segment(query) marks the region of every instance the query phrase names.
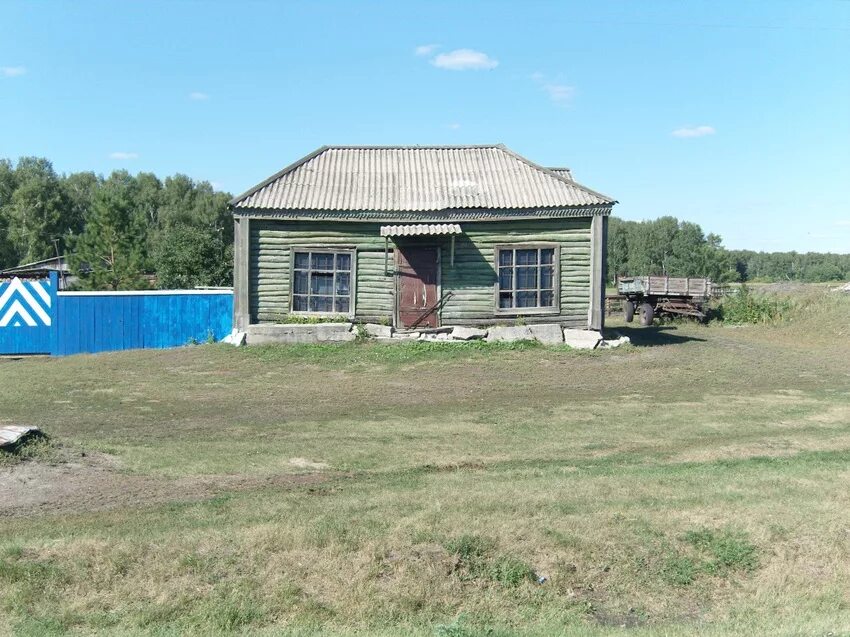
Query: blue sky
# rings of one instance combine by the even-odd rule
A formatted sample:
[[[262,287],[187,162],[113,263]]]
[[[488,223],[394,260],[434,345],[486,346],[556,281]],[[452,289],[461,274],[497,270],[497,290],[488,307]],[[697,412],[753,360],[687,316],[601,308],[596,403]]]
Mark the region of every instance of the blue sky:
[[[844,0],[519,2],[19,2],[0,3],[0,157],[46,156],[59,171],[153,171],[162,176],[180,171],[237,194],[322,144],[457,144],[501,142],[542,165],[568,165],[580,181],[621,201],[614,213],[631,220],[674,214],[720,234],[729,248],[850,252],[850,2]]]

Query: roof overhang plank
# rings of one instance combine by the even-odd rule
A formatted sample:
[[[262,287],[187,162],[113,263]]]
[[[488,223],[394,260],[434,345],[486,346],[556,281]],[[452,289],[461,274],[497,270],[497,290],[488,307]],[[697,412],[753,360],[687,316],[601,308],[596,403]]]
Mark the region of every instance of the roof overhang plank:
[[[380,227],[380,236],[385,237],[429,236],[442,235],[458,235],[463,233],[460,224],[411,224],[409,225],[386,225]]]

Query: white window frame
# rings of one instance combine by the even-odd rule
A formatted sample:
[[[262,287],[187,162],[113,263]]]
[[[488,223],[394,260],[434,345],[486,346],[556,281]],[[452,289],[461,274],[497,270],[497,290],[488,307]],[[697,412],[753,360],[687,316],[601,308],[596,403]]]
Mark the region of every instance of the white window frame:
[[[346,317],[350,319],[355,316],[356,282],[356,262],[357,252],[355,248],[349,247],[330,248],[325,246],[321,247],[301,246],[290,248],[289,287],[289,313],[298,316],[321,317]],[[296,269],[295,264],[296,253],[307,253],[311,255],[316,253],[331,254],[346,254],[350,256],[349,307],[349,312],[320,312],[305,310],[294,310],[294,282]],[[333,300],[337,298],[335,287],[336,276],[334,276],[334,289]],[[309,257],[311,265],[307,272],[312,271],[312,257]],[[334,274],[337,272],[336,265],[336,258],[334,258]],[[310,279],[308,275],[308,298],[309,300]]]
[[[530,243],[501,244],[494,247],[494,268],[496,275],[496,280],[494,286],[494,294],[495,314],[502,316],[547,315],[560,315],[560,245],[556,243],[540,242],[528,242]],[[522,307],[500,308],[500,279],[499,275],[500,263],[500,251],[513,251],[512,265],[514,280],[514,286],[511,291],[516,294],[515,280],[516,274],[516,251],[527,249],[553,249],[553,305],[542,307]],[[541,289],[539,285],[540,279],[538,276],[538,295]],[[540,267],[538,253],[538,268]]]

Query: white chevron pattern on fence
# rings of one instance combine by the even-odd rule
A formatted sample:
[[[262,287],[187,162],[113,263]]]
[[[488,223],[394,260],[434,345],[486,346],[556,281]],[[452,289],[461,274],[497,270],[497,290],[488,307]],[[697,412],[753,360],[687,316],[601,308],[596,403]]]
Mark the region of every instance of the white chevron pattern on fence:
[[[30,280],[26,282],[16,277],[6,284],[0,283],[0,327],[21,327],[22,323],[30,327],[51,326],[51,317],[49,312],[51,305],[51,295],[45,288],[51,286],[48,280]],[[40,297],[40,301],[35,298]]]

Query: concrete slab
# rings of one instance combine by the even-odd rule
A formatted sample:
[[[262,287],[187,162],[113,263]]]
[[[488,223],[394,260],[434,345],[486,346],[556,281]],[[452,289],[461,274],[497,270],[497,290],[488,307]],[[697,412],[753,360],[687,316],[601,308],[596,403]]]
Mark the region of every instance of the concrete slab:
[[[591,330],[582,330],[565,328],[563,331],[564,338],[564,342],[571,347],[575,349],[594,349],[603,339],[599,332]]]
[[[366,323],[364,327],[367,335],[372,338],[389,338],[393,336],[394,329],[390,326],[371,323]]]
[[[511,342],[525,340],[533,340],[533,334],[528,326],[511,326],[507,327],[496,327],[490,328],[486,338],[487,342]]]
[[[455,326],[451,333],[451,337],[456,340],[468,341],[469,340],[482,339],[487,336],[488,330],[471,327]]]
[[[276,343],[312,343],[347,342],[356,340],[356,335],[352,330],[352,323],[318,323],[316,324],[265,324],[249,326],[246,331],[246,341],[248,345]]]
[[[563,331],[560,325],[556,324],[540,324],[529,326],[533,337],[538,341],[547,345],[558,345],[564,343],[564,338]]]

